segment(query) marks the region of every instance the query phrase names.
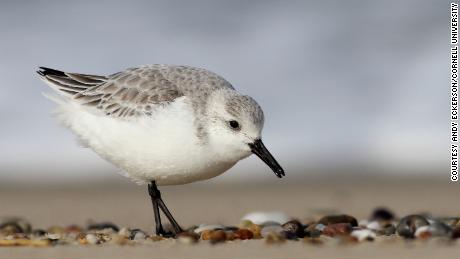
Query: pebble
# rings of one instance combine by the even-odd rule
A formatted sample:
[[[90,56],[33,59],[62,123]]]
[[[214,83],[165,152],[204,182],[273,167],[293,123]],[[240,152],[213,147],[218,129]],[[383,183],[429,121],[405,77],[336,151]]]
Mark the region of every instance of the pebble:
[[[101,223],[97,223],[89,224],[87,228],[88,230],[99,231],[110,230],[114,232],[118,232],[119,231],[119,227],[114,224],[110,222],[103,222]]]
[[[265,242],[268,244],[281,244],[286,242],[286,237],[285,239],[284,235],[276,233],[277,232],[269,232],[265,237]]]
[[[318,221],[305,220],[306,226],[297,220],[286,220],[281,225],[279,220],[273,220],[273,216],[268,217],[259,224],[254,223],[248,219],[243,220],[237,227],[217,224],[204,224],[188,228],[188,231],[177,234],[176,239],[156,236],[138,229],[130,229],[125,227],[118,230],[117,226],[111,223],[90,224],[86,230],[76,225],[70,225],[66,227],[52,226],[44,230],[32,228],[29,223],[16,218],[0,221],[0,246],[54,246],[74,244],[86,245],[91,244],[95,245],[106,243],[113,245],[138,245],[156,241],[167,240],[184,244],[193,244],[207,239],[212,244],[235,240],[263,239],[268,244],[278,244],[283,243],[287,240],[297,240],[302,237],[304,242],[310,244],[336,243],[343,244],[355,243],[368,240],[389,240],[393,241],[404,238],[428,239],[434,237],[446,237],[438,240],[460,239],[460,224],[457,217],[436,218],[420,215],[410,215],[402,218],[395,227],[394,215],[390,210],[379,208],[372,213],[369,220],[362,220],[358,228],[356,218],[348,215],[326,215]],[[396,234],[400,235],[389,238],[383,237]],[[453,244],[460,244],[459,242],[449,242]]]
[[[414,238],[416,230],[420,227],[429,225],[429,223],[426,218],[420,215],[409,215],[404,217],[403,217],[396,228],[396,232],[401,236],[405,238]]]
[[[228,231],[237,231],[239,228],[235,226],[226,226],[221,230]]]
[[[335,215],[325,216],[318,221],[318,223],[325,225],[328,225],[340,223],[348,223],[352,226],[354,227],[358,226],[358,222],[357,222],[356,218],[353,217],[348,215],[343,214],[341,215]]]
[[[380,221],[375,220],[370,222],[369,222],[365,224],[362,225],[365,225],[367,229],[369,229],[377,231],[381,230],[383,227]]]
[[[373,221],[389,221],[394,220],[395,217],[393,212],[386,208],[380,207],[381,208],[376,208],[372,213],[371,217],[369,218]]]
[[[125,235],[115,234],[113,236],[112,234],[111,243],[113,243],[119,245],[124,245],[129,244],[129,240]]]
[[[425,239],[429,237],[438,237],[449,236],[452,230],[451,228],[443,223],[438,221],[433,221],[430,225],[422,226],[416,229],[414,236],[418,238]]]
[[[458,224],[460,223],[460,218],[458,217],[446,217],[442,218],[439,218],[435,220],[443,223],[452,228],[453,228]]]
[[[244,227],[240,227],[242,228],[250,230],[253,234],[253,238],[257,239],[262,238],[261,231],[262,227],[259,225],[255,224],[251,222],[249,223],[251,224],[245,224]]]
[[[456,239],[460,238],[460,226],[456,226],[452,231],[451,233],[451,237],[452,239]]]
[[[255,212],[247,214],[241,219],[244,220],[248,220],[258,225],[263,225],[267,223],[274,223],[283,224],[290,220],[291,218],[286,214],[282,212]]]
[[[85,238],[87,242],[87,243],[95,245],[93,244],[99,244],[100,241],[97,235],[95,234],[87,234],[85,237]]]
[[[131,230],[128,228],[124,227],[122,228],[118,231],[118,235],[121,235],[127,238],[130,238],[131,236]]]
[[[147,234],[141,230],[139,229],[135,229],[131,231],[129,238],[130,240],[134,240],[136,241],[141,240],[145,240],[147,238]]]
[[[236,240],[237,239],[243,240],[252,239],[254,236],[253,232],[248,229],[238,229],[237,231],[233,232],[235,236]]]
[[[315,238],[320,236],[321,235],[323,231],[326,226],[322,224],[315,224],[317,223],[309,225],[306,229],[305,227],[304,231],[306,236],[311,238]]]
[[[45,237],[51,240],[58,240],[63,236],[60,234],[46,233]]]
[[[395,234],[396,230],[396,227],[391,223],[386,223],[381,229],[376,232],[380,235],[382,235],[389,236]]]
[[[374,241],[376,237],[376,235],[372,230],[366,229],[358,229],[360,230],[355,230],[351,232],[351,236],[355,238],[359,241]]]
[[[203,232],[203,231],[212,230],[222,230],[226,227],[223,225],[218,224],[210,225],[203,224],[194,230],[195,233],[199,234]]]
[[[79,233],[83,231],[84,230],[80,227],[76,225],[71,225],[67,226],[64,230],[64,232],[69,233]]]
[[[304,227],[299,221],[295,220],[292,220],[285,223],[281,226],[285,234],[287,235],[288,239],[292,239],[288,237],[290,236],[296,237],[298,238],[302,238],[305,236]]]
[[[65,229],[63,227],[57,226],[52,226],[50,227],[45,231],[49,234],[48,235],[52,234],[55,235],[64,236],[65,232]]]
[[[414,232],[414,237],[416,237],[420,239],[426,239],[432,236],[429,230],[429,226],[427,224],[426,226],[422,226],[416,229],[415,234]]]
[[[325,226],[322,233],[323,234],[331,237],[349,235],[352,231],[352,226],[348,223],[336,223],[338,224],[333,224]]]
[[[451,233],[452,229],[450,226],[440,221],[436,221],[432,223],[431,223],[429,227],[429,230],[432,235],[438,237],[447,236]]]
[[[82,245],[84,245],[88,244],[88,242],[86,238],[86,234],[82,232],[83,233],[79,233],[76,238],[77,242]]]
[[[178,234],[176,236],[179,242],[185,244],[192,244],[197,243],[200,237],[199,235],[193,232],[182,232]]]
[[[27,221],[21,218],[17,217],[6,217],[0,219],[0,233],[6,235],[10,234],[23,233],[30,233],[32,229],[31,224]]]
[[[31,232],[32,237],[37,238],[41,238],[46,237],[44,236],[48,233],[44,230],[40,229],[36,229]]]
[[[277,235],[282,235],[283,229],[280,225],[270,225],[272,226],[268,226],[262,227],[261,231],[261,235],[264,239],[265,238],[271,234],[273,233]]]
[[[222,242],[226,241],[227,237],[226,232],[222,230],[213,230],[215,231],[210,231],[209,238],[208,240],[213,244],[221,243]]]
[[[205,230],[201,232],[200,235],[201,240],[210,240],[210,237],[213,230]]]

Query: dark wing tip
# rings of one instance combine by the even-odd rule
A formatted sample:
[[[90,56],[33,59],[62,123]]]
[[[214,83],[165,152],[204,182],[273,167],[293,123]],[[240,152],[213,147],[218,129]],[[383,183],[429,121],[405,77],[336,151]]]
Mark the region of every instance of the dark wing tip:
[[[66,76],[64,72],[57,70],[45,67],[39,67],[39,70],[35,71],[41,76],[53,75],[58,76]]]

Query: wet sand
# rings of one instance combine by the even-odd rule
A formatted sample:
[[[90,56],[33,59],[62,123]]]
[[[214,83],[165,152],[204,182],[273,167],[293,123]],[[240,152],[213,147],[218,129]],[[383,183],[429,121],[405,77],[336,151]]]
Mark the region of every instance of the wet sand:
[[[460,208],[457,201],[460,196],[460,185],[447,180],[426,178],[378,178],[344,177],[334,178],[307,179],[302,181],[275,181],[262,184],[217,184],[212,181],[182,186],[161,188],[165,200],[179,222],[185,227],[202,223],[220,223],[228,225],[237,225],[244,214],[254,211],[281,211],[298,218],[316,217],[321,214],[338,212],[350,214],[360,219],[367,218],[373,209],[378,206],[386,206],[395,212],[397,216],[427,212],[437,216],[460,216]],[[144,256],[165,258],[172,257],[200,258],[207,257],[232,258],[243,256],[258,258],[289,256],[305,257],[310,256],[353,258],[357,256],[379,258],[404,257],[430,258],[457,254],[460,250],[460,242],[450,246],[432,240],[427,242],[371,242],[354,245],[342,245],[332,242],[318,247],[298,242],[290,241],[281,245],[268,245],[259,240],[250,240],[212,246],[204,242],[194,246],[170,242],[158,242],[148,246],[121,247],[110,245],[81,247],[61,246],[46,248],[0,248],[0,258],[79,258],[83,257],[102,258],[120,258]],[[0,184],[0,216],[11,215],[24,217],[31,222],[34,228],[46,228],[53,225],[65,226],[72,224],[86,225],[90,221],[110,221],[120,226],[153,231],[153,219],[151,205],[146,192],[146,187],[122,181],[113,183],[100,183],[52,186],[43,186]]]

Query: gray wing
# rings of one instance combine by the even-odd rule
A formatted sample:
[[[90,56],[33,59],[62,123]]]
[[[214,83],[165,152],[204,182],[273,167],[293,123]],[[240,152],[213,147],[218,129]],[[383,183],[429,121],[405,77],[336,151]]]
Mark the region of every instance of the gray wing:
[[[43,80],[49,84],[52,88],[82,105],[94,107],[109,116],[120,117],[136,117],[146,115],[151,115],[152,110],[157,106],[167,104],[182,96],[194,96],[198,99],[206,98],[211,91],[222,88],[233,88],[229,82],[217,75],[204,69],[185,66],[161,65],[148,65],[135,68],[131,68],[121,72],[107,76],[103,76],[69,73],[42,67],[37,71]]]

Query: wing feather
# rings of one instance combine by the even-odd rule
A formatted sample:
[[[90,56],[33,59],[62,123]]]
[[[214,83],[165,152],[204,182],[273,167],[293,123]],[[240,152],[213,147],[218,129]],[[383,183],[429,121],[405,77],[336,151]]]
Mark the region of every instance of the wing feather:
[[[207,88],[211,90],[222,88],[234,88],[225,79],[207,70],[185,66],[161,65],[148,65],[132,68],[107,76],[102,76],[63,72],[58,70],[42,67],[37,71],[41,78],[54,89],[78,103],[85,106],[92,107],[108,116],[128,118],[151,115],[155,108],[172,102],[182,96],[190,96],[195,95],[196,99],[206,98],[208,91],[199,91],[199,88]]]

